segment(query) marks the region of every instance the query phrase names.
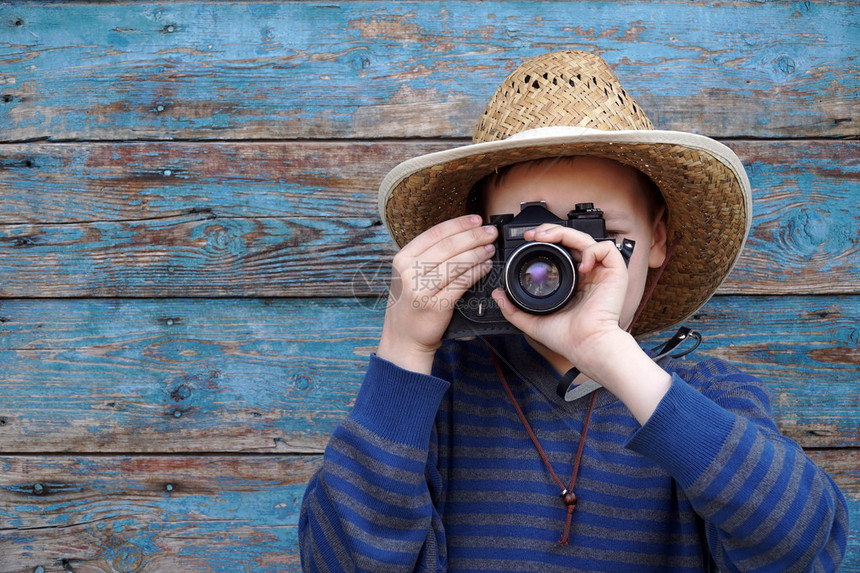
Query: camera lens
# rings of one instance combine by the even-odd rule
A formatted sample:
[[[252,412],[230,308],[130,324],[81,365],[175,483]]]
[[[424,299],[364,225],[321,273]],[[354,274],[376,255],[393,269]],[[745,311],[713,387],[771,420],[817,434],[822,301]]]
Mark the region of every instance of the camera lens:
[[[534,297],[545,297],[554,293],[559,288],[559,272],[558,268],[552,261],[545,257],[540,256],[532,260],[524,262],[521,268],[519,279],[519,283],[525,292]]]
[[[551,243],[529,242],[520,246],[512,252],[505,263],[504,278],[505,289],[512,303],[520,309],[533,314],[546,314],[556,311],[566,304],[574,294],[576,279],[575,264],[570,254],[561,246]]]

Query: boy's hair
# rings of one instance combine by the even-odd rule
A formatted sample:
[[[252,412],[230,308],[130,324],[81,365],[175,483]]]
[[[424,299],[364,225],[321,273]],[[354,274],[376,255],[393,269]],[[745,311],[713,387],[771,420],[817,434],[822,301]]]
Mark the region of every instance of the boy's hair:
[[[507,176],[511,169],[521,163],[514,163],[500,168],[483,178],[472,188],[468,200],[471,211],[486,217],[491,214],[485,213],[486,204],[485,199],[487,195],[499,186]],[[659,216],[666,218],[668,214],[664,197],[655,183],[644,173],[634,168],[640,190],[646,202],[649,220],[655,222]],[[535,167],[548,166],[560,163],[572,163],[578,156],[564,156],[562,157],[550,157],[528,161],[529,165]],[[600,201],[594,200],[598,207]]]

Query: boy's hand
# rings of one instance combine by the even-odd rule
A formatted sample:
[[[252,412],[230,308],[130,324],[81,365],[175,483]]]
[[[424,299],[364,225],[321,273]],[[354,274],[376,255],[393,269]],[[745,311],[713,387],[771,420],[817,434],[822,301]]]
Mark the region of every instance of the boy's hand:
[[[608,337],[615,337],[624,331],[620,328],[622,308],[624,304],[628,283],[628,273],[624,259],[612,241],[597,242],[588,234],[558,225],[546,224],[525,233],[524,240],[560,244],[572,252],[578,263],[578,283],[574,298],[566,307],[552,314],[540,316],[520,311],[510,303],[501,288],[492,294],[499,303],[506,318],[527,335],[567,359],[585,373],[589,359]]]
[[[471,286],[491,270],[491,262],[497,230],[492,226],[482,226],[482,219],[476,215],[467,215],[441,223],[427,230],[401,249],[392,261],[392,278],[388,304],[377,356],[408,370],[429,374],[435,352],[441,344],[441,338],[452,317],[455,303]]]
[[[653,412],[671,384],[671,376],[651,360],[639,347],[634,338],[621,327],[632,318],[622,316],[628,285],[628,271],[623,257],[611,241],[598,242],[585,233],[555,225],[543,225],[523,236],[527,240],[558,243],[572,251],[579,260],[579,283],[575,297],[568,306],[553,314],[538,316],[523,312],[514,307],[500,288],[493,292],[493,297],[499,304],[506,319],[527,335],[573,364],[584,374],[604,386],[627,406],[640,423],[645,423]]]

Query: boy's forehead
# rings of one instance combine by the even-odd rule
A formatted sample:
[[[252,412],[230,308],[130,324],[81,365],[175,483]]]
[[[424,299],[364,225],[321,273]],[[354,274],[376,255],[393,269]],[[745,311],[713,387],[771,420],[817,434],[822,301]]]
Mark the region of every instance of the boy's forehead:
[[[577,156],[573,157],[555,157],[515,164],[499,174],[496,181],[496,187],[502,186],[506,183],[523,187],[551,185],[567,189],[590,188],[596,189],[636,185],[639,177],[637,170],[613,160],[587,156]]]
[[[511,164],[488,177],[481,191],[484,210],[487,214],[516,211],[522,201],[545,201],[549,209],[562,218],[578,203],[591,202],[604,211],[605,218],[618,220],[625,215],[643,215],[649,219],[659,215],[664,202],[660,192],[648,177],[635,168],[617,161],[599,156],[580,155],[576,156],[555,156]]]
[[[611,160],[595,157],[557,157],[515,164],[500,174],[487,190],[487,198],[513,200],[520,196],[525,200],[533,200],[535,194],[548,194],[547,201],[554,200],[562,201],[568,198],[572,201],[582,202],[581,193],[596,194],[608,201],[638,203],[639,177],[635,169]]]

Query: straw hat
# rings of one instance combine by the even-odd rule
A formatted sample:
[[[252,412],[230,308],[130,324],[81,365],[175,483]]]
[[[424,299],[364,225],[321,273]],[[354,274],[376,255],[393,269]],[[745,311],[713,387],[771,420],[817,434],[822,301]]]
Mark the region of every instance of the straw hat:
[[[624,90],[607,64],[597,55],[578,51],[561,51],[538,56],[523,63],[496,90],[478,124],[471,145],[412,158],[395,167],[382,181],[379,192],[379,212],[389,232],[400,248],[434,224],[471,212],[468,200],[471,188],[485,176],[506,165],[546,157],[586,155],[612,159],[635,168],[649,176],[661,191],[668,206],[668,237],[676,237],[679,245],[632,330],[637,336],[655,332],[682,322],[705,304],[732,269],[745,242],[751,223],[751,187],[741,162],[729,148],[709,138],[691,133],[655,130],[647,116]]]

